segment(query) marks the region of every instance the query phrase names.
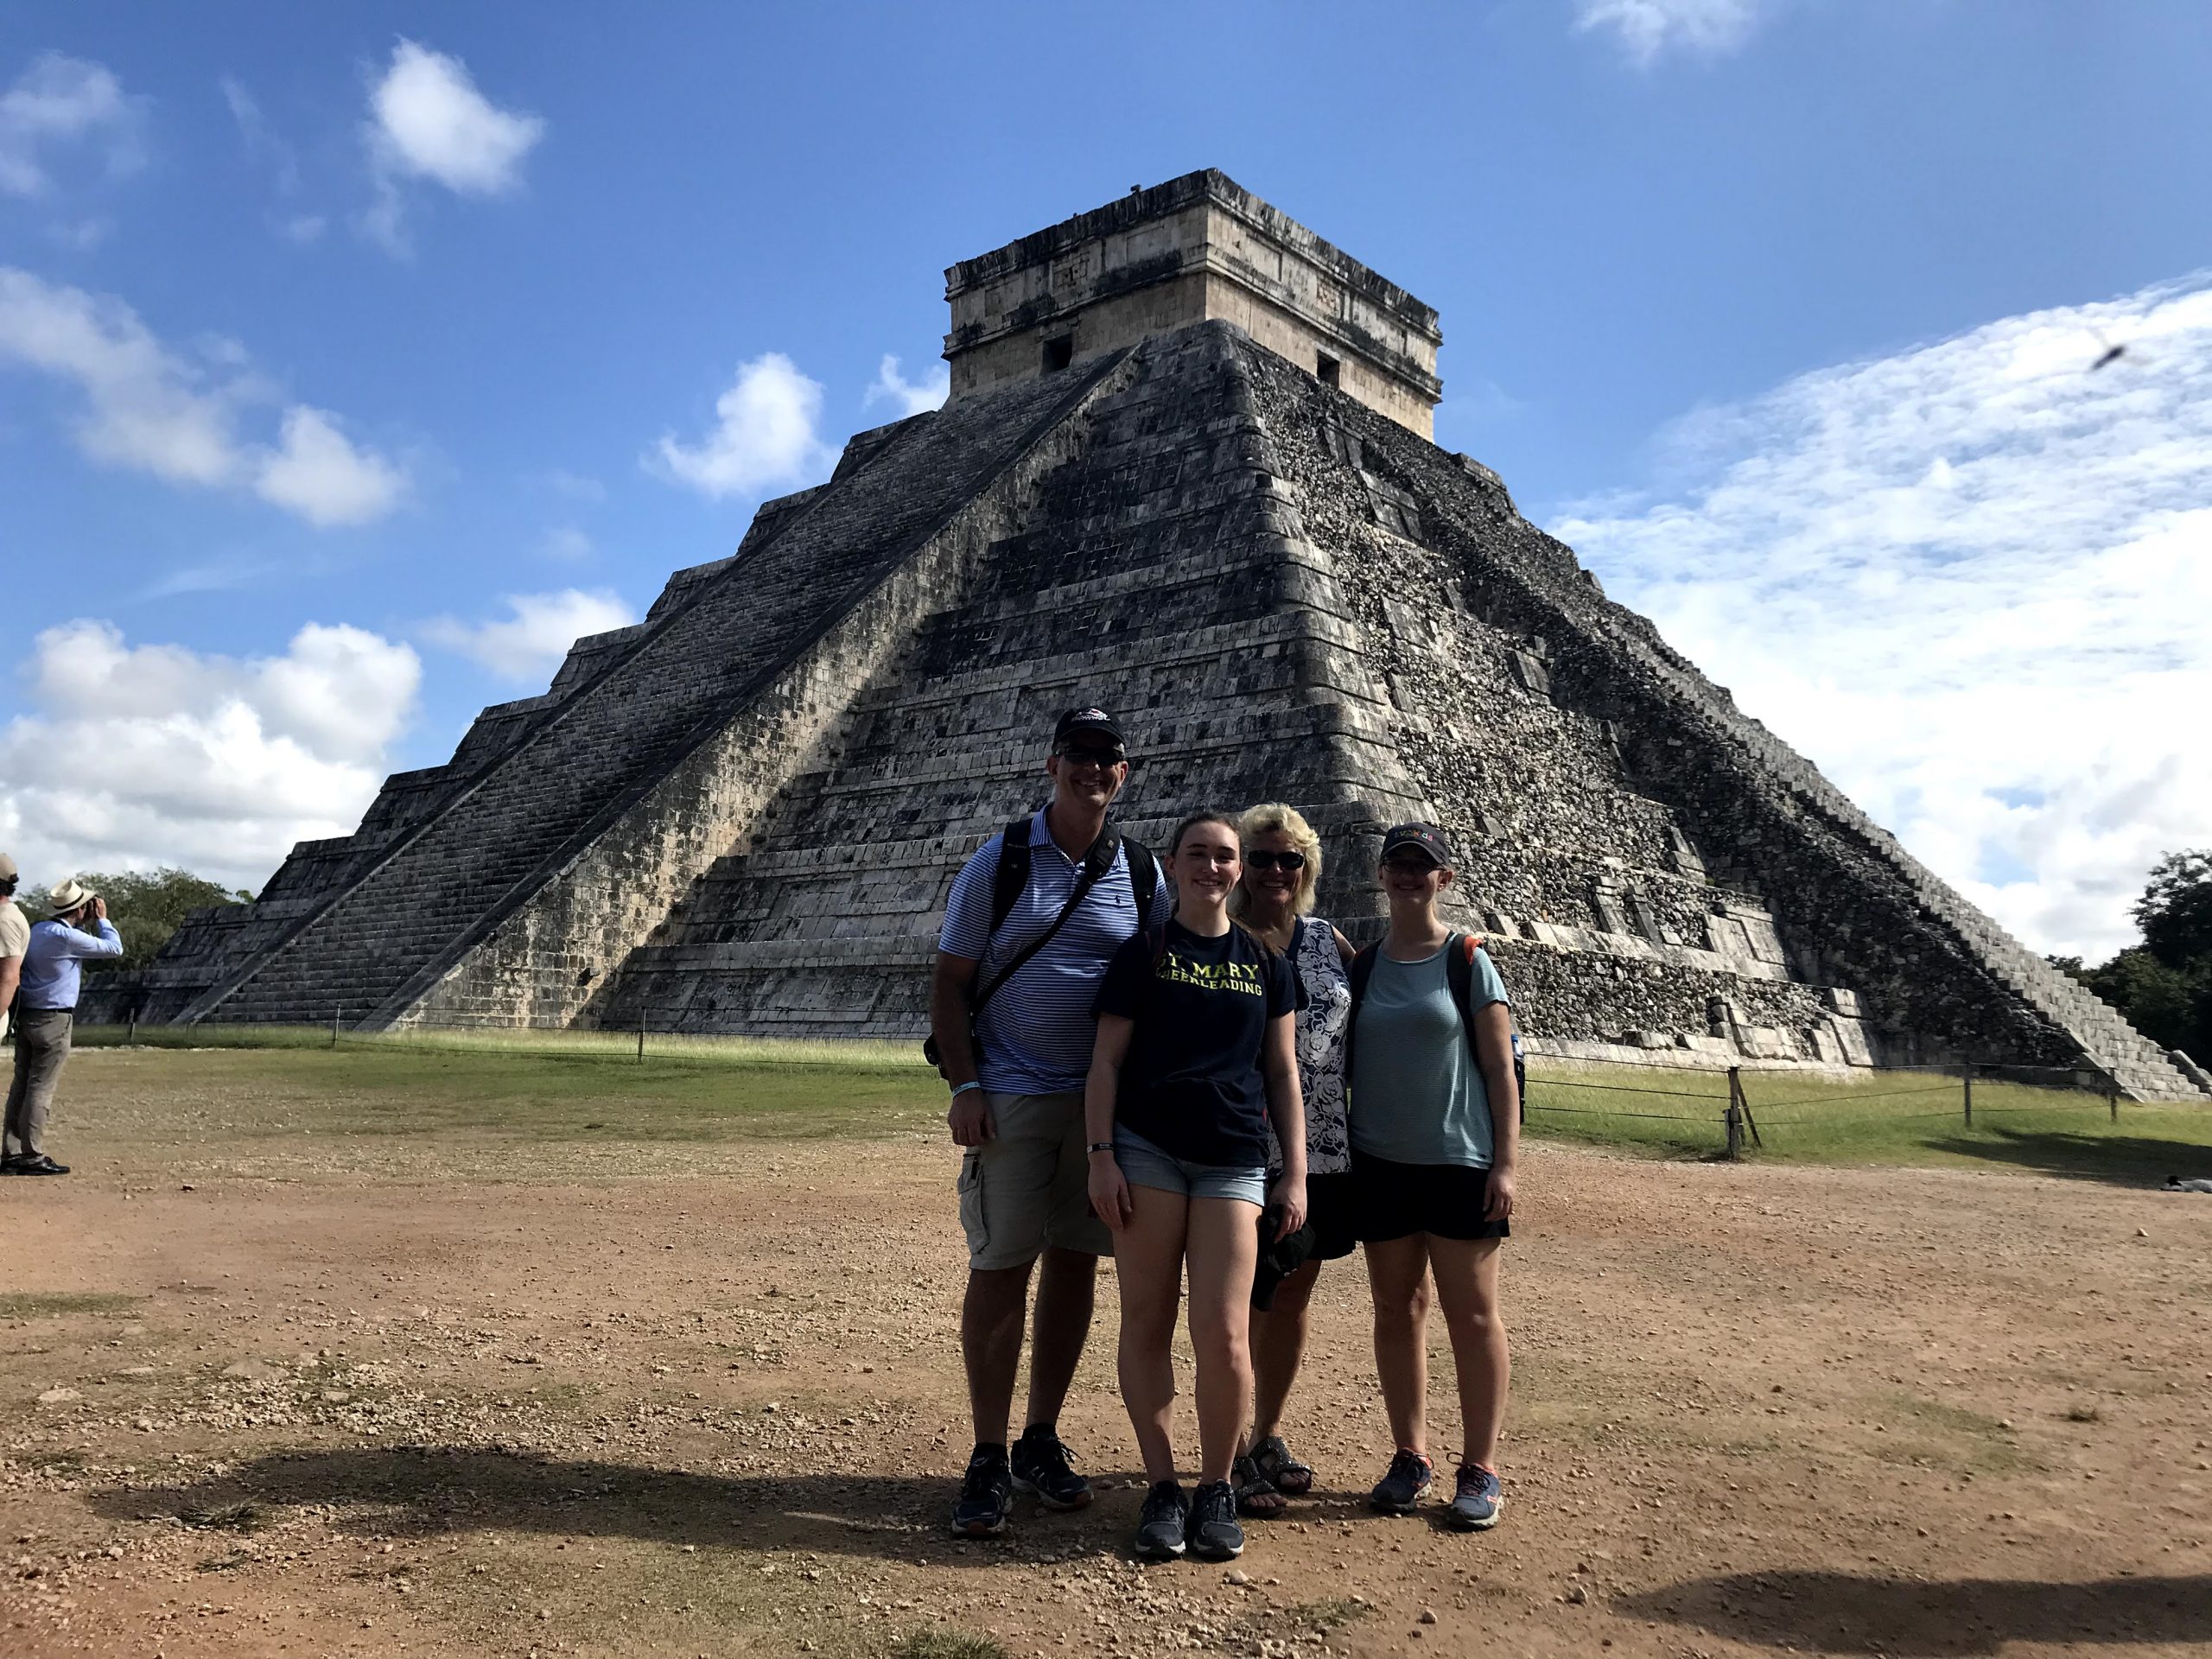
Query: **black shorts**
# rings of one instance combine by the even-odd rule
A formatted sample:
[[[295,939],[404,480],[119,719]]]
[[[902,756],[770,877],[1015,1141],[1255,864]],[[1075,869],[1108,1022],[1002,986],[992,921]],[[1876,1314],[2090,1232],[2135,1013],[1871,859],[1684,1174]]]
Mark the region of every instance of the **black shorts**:
[[[1510,1236],[1510,1222],[1484,1218],[1491,1178],[1488,1169],[1457,1165],[1409,1165],[1386,1160],[1354,1151],[1351,1178],[1354,1231],[1362,1242],[1389,1241],[1422,1233],[1460,1241]]]
[[[1352,1254],[1357,1244],[1353,1199],[1353,1178],[1350,1173],[1312,1174],[1307,1178],[1308,1219],[1315,1232],[1315,1241],[1307,1260],[1318,1262],[1344,1258]]]

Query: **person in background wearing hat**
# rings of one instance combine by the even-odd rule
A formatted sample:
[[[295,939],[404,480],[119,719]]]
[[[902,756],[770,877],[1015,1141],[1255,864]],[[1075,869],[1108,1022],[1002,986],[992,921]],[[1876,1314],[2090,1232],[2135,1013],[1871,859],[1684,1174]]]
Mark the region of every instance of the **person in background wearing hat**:
[[[61,1175],[69,1171],[44,1153],[43,1137],[52,1099],[68,1055],[82,960],[118,957],[124,952],[121,938],[106,918],[105,902],[72,879],[54,888],[48,897],[53,917],[32,926],[21,974],[21,1013],[16,1033],[15,1069],[5,1113],[4,1158],[0,1158],[0,1174]]]
[[[964,1150],[957,1191],[971,1267],[962,1313],[962,1345],[976,1442],[950,1522],[956,1535],[986,1538],[1003,1533],[1015,1487],[1033,1491],[1048,1509],[1077,1510],[1093,1496],[1057,1433],[1057,1421],[1091,1325],[1096,1258],[1111,1250],[1111,1236],[1088,1205],[1082,1093],[1092,1052],[1094,1000],[1109,959],[1141,928],[1166,920],[1170,899],[1151,853],[1109,830],[1106,813],[1128,775],[1122,733],[1104,709],[1071,709],[1059,718],[1046,766],[1053,798],[1026,823],[990,837],[954,880],[939,936],[931,1004],[934,1056],[953,1090],[948,1118],[954,1142]],[[1025,1432],[1010,1448],[1007,1439],[1030,1278],[1039,1260]],[[1017,892],[1001,887],[1009,869],[1021,881]],[[1008,845],[1017,828],[1027,844]]]
[[[1357,1247],[1351,1206],[1344,1047],[1351,999],[1346,967],[1355,952],[1332,923],[1309,915],[1323,865],[1319,838],[1302,815],[1288,804],[1272,803],[1250,807],[1237,823],[1244,851],[1243,875],[1229,902],[1230,914],[1289,961],[1303,994],[1295,1020],[1296,1051],[1305,1119],[1308,1208],[1303,1259],[1281,1274],[1265,1251],[1255,1282],[1251,1335],[1255,1410],[1246,1454],[1237,1460],[1236,1478],[1240,1513],[1262,1519],[1281,1514],[1287,1497],[1302,1496],[1312,1489],[1314,1471],[1291,1453],[1281,1433],[1283,1412],[1303,1357],[1310,1325],[1309,1303],[1323,1262],[1350,1256]],[[1283,1152],[1269,1125],[1268,1163],[1271,1181],[1283,1166]]]
[[[10,1014],[16,995],[23,956],[28,944],[29,924],[13,898],[21,878],[17,866],[10,855],[0,852],[0,1038],[5,1038],[10,1027]]]
[[[1493,1527],[1504,1501],[1494,1461],[1509,1385],[1510,1352],[1498,1306],[1501,1242],[1510,1234],[1518,1149],[1518,1115],[1506,989],[1479,942],[1445,927],[1438,899],[1453,878],[1452,853],[1443,834],[1431,824],[1405,823],[1385,833],[1379,872],[1389,909],[1386,937],[1354,958],[1348,1062],[1354,1206],[1373,1293],[1376,1360],[1396,1452],[1370,1502],[1385,1513],[1409,1513],[1433,1486],[1426,1427],[1427,1281],[1432,1271],[1452,1347],[1463,1422],[1463,1449],[1446,1522],[1465,1531]]]

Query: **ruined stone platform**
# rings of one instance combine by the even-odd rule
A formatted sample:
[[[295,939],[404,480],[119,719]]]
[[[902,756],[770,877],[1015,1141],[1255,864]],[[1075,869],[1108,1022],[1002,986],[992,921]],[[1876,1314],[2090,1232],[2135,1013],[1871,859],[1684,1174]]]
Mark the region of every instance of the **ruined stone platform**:
[[[1307,813],[1325,841],[1320,909],[1357,937],[1380,926],[1372,869],[1386,823],[1431,817],[1464,849],[1458,914],[1490,938],[1526,1032],[1552,1053],[1834,1066],[1975,1062],[2080,1071],[2145,1099],[2204,1097],[2164,1053],[1948,888],[1520,514],[1494,474],[1421,436],[1407,400],[1433,397],[1433,315],[1315,238],[1287,251],[1323,275],[1255,276],[1235,304],[1291,307],[1256,333],[1224,314],[1166,325],[1140,308],[1099,238],[1121,235],[1145,283],[1236,283],[1265,215],[1220,175],[1196,175],[1125,203],[1089,231],[1027,239],[970,276],[1030,295],[1026,321],[976,333],[990,361],[944,409],[855,437],[828,484],[764,505],[735,556],[677,574],[644,623],[579,642],[547,695],[486,709],[446,766],[392,778],[353,836],[299,846],[257,904],[198,914],[146,976],[144,1019],[595,1027],[805,1036],[919,1036],[937,920],[960,860],[1044,792],[1043,741],[1058,709],[1097,702],[1123,717],[1135,760],[1120,812],[1127,829],[1154,842],[1188,809],[1285,799]],[[1166,250],[1139,233],[1165,223],[1234,226],[1239,249]],[[1364,296],[1360,327],[1338,327],[1327,282]],[[1376,336],[1358,374],[1318,372]],[[1102,294],[1116,301],[1105,333],[1080,336]],[[1007,340],[1029,340],[1037,368],[1014,374]],[[1061,259],[1084,262],[1084,283],[1054,284]]]

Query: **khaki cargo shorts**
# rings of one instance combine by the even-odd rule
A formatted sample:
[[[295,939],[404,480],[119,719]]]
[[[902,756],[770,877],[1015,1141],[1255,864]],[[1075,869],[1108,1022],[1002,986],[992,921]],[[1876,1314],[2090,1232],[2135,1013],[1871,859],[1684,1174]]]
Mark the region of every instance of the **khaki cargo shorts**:
[[[974,1270],[996,1270],[1026,1267],[1050,1245],[1095,1255],[1111,1255],[1111,1235],[1090,1209],[1082,1095],[1071,1093],[1046,1095],[986,1094],[996,1131],[994,1139],[964,1152],[957,1183],[960,1215]]]

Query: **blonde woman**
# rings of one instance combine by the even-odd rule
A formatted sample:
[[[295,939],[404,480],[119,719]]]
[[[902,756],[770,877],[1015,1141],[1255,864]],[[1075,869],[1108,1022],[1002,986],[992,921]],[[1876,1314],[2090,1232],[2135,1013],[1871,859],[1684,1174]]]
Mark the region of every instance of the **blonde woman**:
[[[1314,1471],[1289,1451],[1282,1433],[1282,1414],[1303,1356],[1310,1328],[1310,1300],[1322,1262],[1349,1256],[1357,1246],[1352,1217],[1344,1054],[1351,996],[1346,972],[1353,948],[1334,925],[1310,915],[1323,862],[1319,838],[1299,810],[1283,803],[1268,803],[1246,810],[1237,825],[1244,850],[1243,874],[1230,901],[1230,914],[1289,961],[1305,994],[1294,1027],[1306,1133],[1307,1213],[1314,1240],[1304,1264],[1268,1288],[1264,1269],[1250,1320],[1255,1417],[1236,1474],[1241,1510],[1262,1519],[1282,1512],[1286,1497],[1310,1491]],[[1283,1166],[1282,1152],[1270,1128],[1268,1160],[1271,1179]]]

